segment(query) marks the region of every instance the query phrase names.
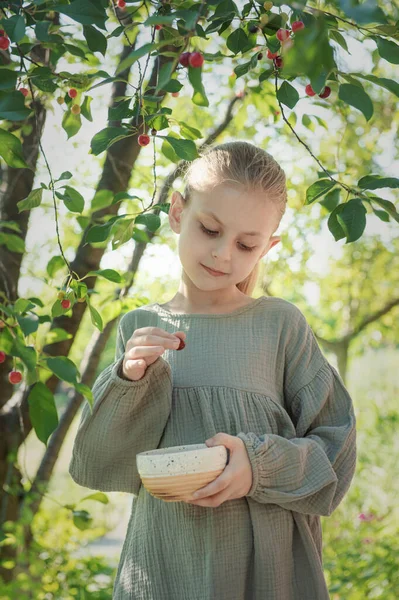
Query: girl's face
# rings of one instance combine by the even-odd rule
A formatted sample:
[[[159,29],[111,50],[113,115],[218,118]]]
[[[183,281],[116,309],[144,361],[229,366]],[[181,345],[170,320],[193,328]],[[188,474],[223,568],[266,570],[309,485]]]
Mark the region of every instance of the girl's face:
[[[247,277],[261,258],[281,239],[277,236],[271,236],[278,223],[278,211],[274,203],[266,198],[264,192],[245,192],[242,187],[224,183],[219,185],[209,192],[194,192],[188,206],[184,206],[180,192],[173,192],[169,214],[169,220],[173,231],[180,234],[178,248],[183,270],[189,281],[199,290],[210,292],[228,288],[234,291],[236,285]],[[204,266],[225,273],[217,278],[207,272]]]

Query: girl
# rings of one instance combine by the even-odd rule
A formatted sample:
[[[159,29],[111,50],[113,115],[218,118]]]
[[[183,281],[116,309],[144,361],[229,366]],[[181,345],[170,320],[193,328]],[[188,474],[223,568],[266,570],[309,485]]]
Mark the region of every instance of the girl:
[[[187,167],[184,194],[173,192],[169,214],[170,226],[179,236],[179,256],[183,267],[179,290],[168,303],[145,305],[124,315],[118,327],[115,361],[98,376],[93,388],[95,402],[92,413],[88,404],[84,406],[69,471],[76,483],[95,490],[128,492],[134,495],[131,515],[114,585],[114,600],[325,600],[329,598],[322,566],[321,516],[330,516],[348,490],[355,470],[356,450],[355,418],[351,399],[337,371],[326,361],[304,316],[292,303],[276,297],[251,298],[261,258],[281,239],[274,235],[286,208],[285,174],[270,154],[246,142],[236,141],[209,148]],[[142,486],[136,467],[136,454],[144,450],[205,442],[209,445],[225,445],[229,450],[229,461],[221,475],[192,498],[179,502],[165,502],[150,495]],[[175,352],[184,338],[187,347]]]

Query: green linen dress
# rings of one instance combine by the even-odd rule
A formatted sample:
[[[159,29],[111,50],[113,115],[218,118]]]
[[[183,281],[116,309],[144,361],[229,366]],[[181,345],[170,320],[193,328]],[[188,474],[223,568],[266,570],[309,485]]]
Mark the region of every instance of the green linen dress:
[[[98,377],[93,387],[95,405],[91,414],[88,403],[84,405],[69,468],[73,480],[84,487],[104,491],[123,491],[133,494],[132,510],[114,584],[113,600],[327,600],[329,596],[322,569],[322,540],[320,516],[330,516],[347,492],[354,474],[356,458],[356,422],[351,399],[338,373],[324,357],[302,312],[294,304],[279,298],[262,296],[247,305],[225,314],[176,314],[157,304],[144,305],[124,315],[119,323],[115,359]],[[171,446],[201,443],[219,432],[238,436],[244,441],[252,467],[253,483],[247,496],[225,502],[218,507],[202,507],[183,502],[165,502],[150,495],[141,484],[136,465],[136,454],[142,451]],[[186,347],[181,351],[168,350],[149,367],[141,380],[129,381],[120,377],[125,344],[136,328],[154,325],[172,333],[181,330],[186,332]]]

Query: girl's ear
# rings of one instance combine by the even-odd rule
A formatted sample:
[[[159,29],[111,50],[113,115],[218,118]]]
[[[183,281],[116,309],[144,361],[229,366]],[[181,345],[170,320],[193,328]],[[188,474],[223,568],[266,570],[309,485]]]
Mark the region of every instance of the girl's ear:
[[[180,233],[180,227],[181,213],[184,207],[183,199],[179,191],[174,191],[171,198],[170,208],[168,213],[169,219],[170,224],[172,229],[175,233]]]
[[[281,241],[281,237],[279,236],[272,236],[270,239],[270,243],[269,250],[274,246]]]
[[[266,247],[261,256],[261,258],[267,254],[271,248],[281,241],[281,237],[279,236],[271,236],[271,237]]]

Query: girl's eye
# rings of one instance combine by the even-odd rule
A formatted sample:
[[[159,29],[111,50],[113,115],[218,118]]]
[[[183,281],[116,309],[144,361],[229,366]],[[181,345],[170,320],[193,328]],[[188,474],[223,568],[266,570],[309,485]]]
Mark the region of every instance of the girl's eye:
[[[201,228],[207,235],[212,236],[213,236],[218,233],[217,231],[213,231],[206,228],[201,224]],[[240,243],[241,248],[242,250],[250,252],[254,250],[256,248],[254,247],[248,247]]]

